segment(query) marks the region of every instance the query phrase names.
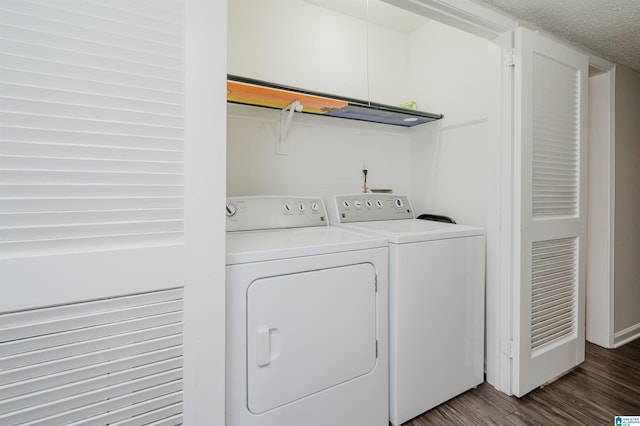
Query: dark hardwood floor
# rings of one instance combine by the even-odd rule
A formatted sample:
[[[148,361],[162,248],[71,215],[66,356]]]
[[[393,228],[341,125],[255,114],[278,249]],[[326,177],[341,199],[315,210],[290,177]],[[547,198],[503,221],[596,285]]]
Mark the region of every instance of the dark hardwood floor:
[[[617,349],[609,350],[587,343],[585,362],[569,373],[544,387],[535,390],[521,398],[511,397],[497,391],[490,385],[486,383],[451,400],[404,424],[403,426],[449,425],[614,425],[614,416],[619,415],[629,415],[640,416],[640,338]]]

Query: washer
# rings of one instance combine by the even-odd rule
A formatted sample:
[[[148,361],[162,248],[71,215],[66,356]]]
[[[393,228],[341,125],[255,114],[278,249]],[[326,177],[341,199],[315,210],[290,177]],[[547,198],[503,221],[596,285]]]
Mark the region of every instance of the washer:
[[[388,250],[386,240],[328,225],[325,206],[321,198],[256,196],[227,199],[227,244],[226,291],[227,315],[226,346],[226,426],[372,425],[388,426]]]
[[[484,233],[481,228],[415,219],[408,197],[388,194],[335,195],[335,221],[348,228],[385,237],[389,242],[390,394],[390,419],[392,424],[398,425],[484,382],[484,285],[485,252]]]

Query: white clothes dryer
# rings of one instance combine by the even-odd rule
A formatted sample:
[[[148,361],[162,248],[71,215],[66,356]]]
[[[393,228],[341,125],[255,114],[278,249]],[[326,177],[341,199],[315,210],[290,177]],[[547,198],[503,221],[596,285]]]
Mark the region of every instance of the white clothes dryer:
[[[385,237],[389,242],[390,394],[390,419],[392,424],[398,425],[484,382],[484,331],[485,251],[484,232],[481,228],[415,219],[408,197],[390,194],[367,194],[335,196],[335,215],[332,220],[347,228]]]
[[[257,196],[228,198],[227,202],[226,333],[226,426],[289,426],[388,425],[388,248],[384,239],[328,225],[326,210],[321,198]]]

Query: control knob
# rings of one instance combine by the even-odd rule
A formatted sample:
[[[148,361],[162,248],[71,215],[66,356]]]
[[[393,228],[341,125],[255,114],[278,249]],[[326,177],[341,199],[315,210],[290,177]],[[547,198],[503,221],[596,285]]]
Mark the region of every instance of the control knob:
[[[226,205],[226,216],[229,217],[234,216],[237,210],[235,206],[235,205],[230,202],[227,202]]]

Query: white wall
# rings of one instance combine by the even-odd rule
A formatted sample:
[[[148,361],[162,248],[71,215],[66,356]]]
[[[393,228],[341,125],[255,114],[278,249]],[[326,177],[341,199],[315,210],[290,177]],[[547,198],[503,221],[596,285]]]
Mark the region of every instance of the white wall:
[[[229,28],[228,73],[232,74],[314,91],[362,100],[397,105],[408,101],[407,94],[408,35],[346,15],[300,0],[235,0],[229,3],[228,22]]]
[[[369,95],[371,101],[397,106],[411,101],[411,91],[408,85],[409,39],[409,35],[378,26],[370,24],[368,32],[368,65]],[[438,108],[432,111],[438,114]]]
[[[440,127],[439,134],[434,138],[427,139],[413,134],[411,139],[412,157],[412,170],[422,170],[429,175],[425,185],[419,180],[412,181],[412,196],[415,212],[438,214],[452,217],[457,223],[486,227],[487,223],[487,160],[488,156],[487,135],[487,122],[482,122],[464,126],[449,128]],[[418,149],[423,155],[413,155]]]
[[[488,114],[489,88],[487,40],[478,37],[434,21],[429,21],[411,35],[409,47],[409,91],[421,110],[428,111],[434,110],[445,115],[442,124],[445,127],[472,122],[481,119],[486,120]]]
[[[419,180],[413,180],[412,194],[416,211],[450,216],[459,223],[486,227],[488,166],[487,123],[489,100],[489,74],[488,41],[434,21],[430,21],[413,33],[410,40],[409,85],[413,97],[421,110],[436,110],[444,114],[437,137],[426,137],[422,132],[414,132],[411,137],[412,150],[422,155],[412,155],[412,170],[429,181],[427,186]]]
[[[626,340],[640,336],[640,286],[638,278],[640,274],[640,264],[637,257],[640,252],[640,222],[637,215],[640,210],[640,143],[640,73],[617,64],[615,79],[616,86],[615,94],[615,249],[614,327],[616,344],[622,343]]]
[[[240,105],[228,104],[227,196],[271,194],[323,196],[327,202],[333,194],[361,192],[363,183],[362,165],[366,164],[369,171],[368,184],[370,188],[391,188],[397,193],[408,193],[410,188],[409,151],[408,129],[400,127],[298,113],[294,115],[287,139],[289,146],[289,156],[275,155],[275,146],[279,136],[280,112],[276,110]]]

